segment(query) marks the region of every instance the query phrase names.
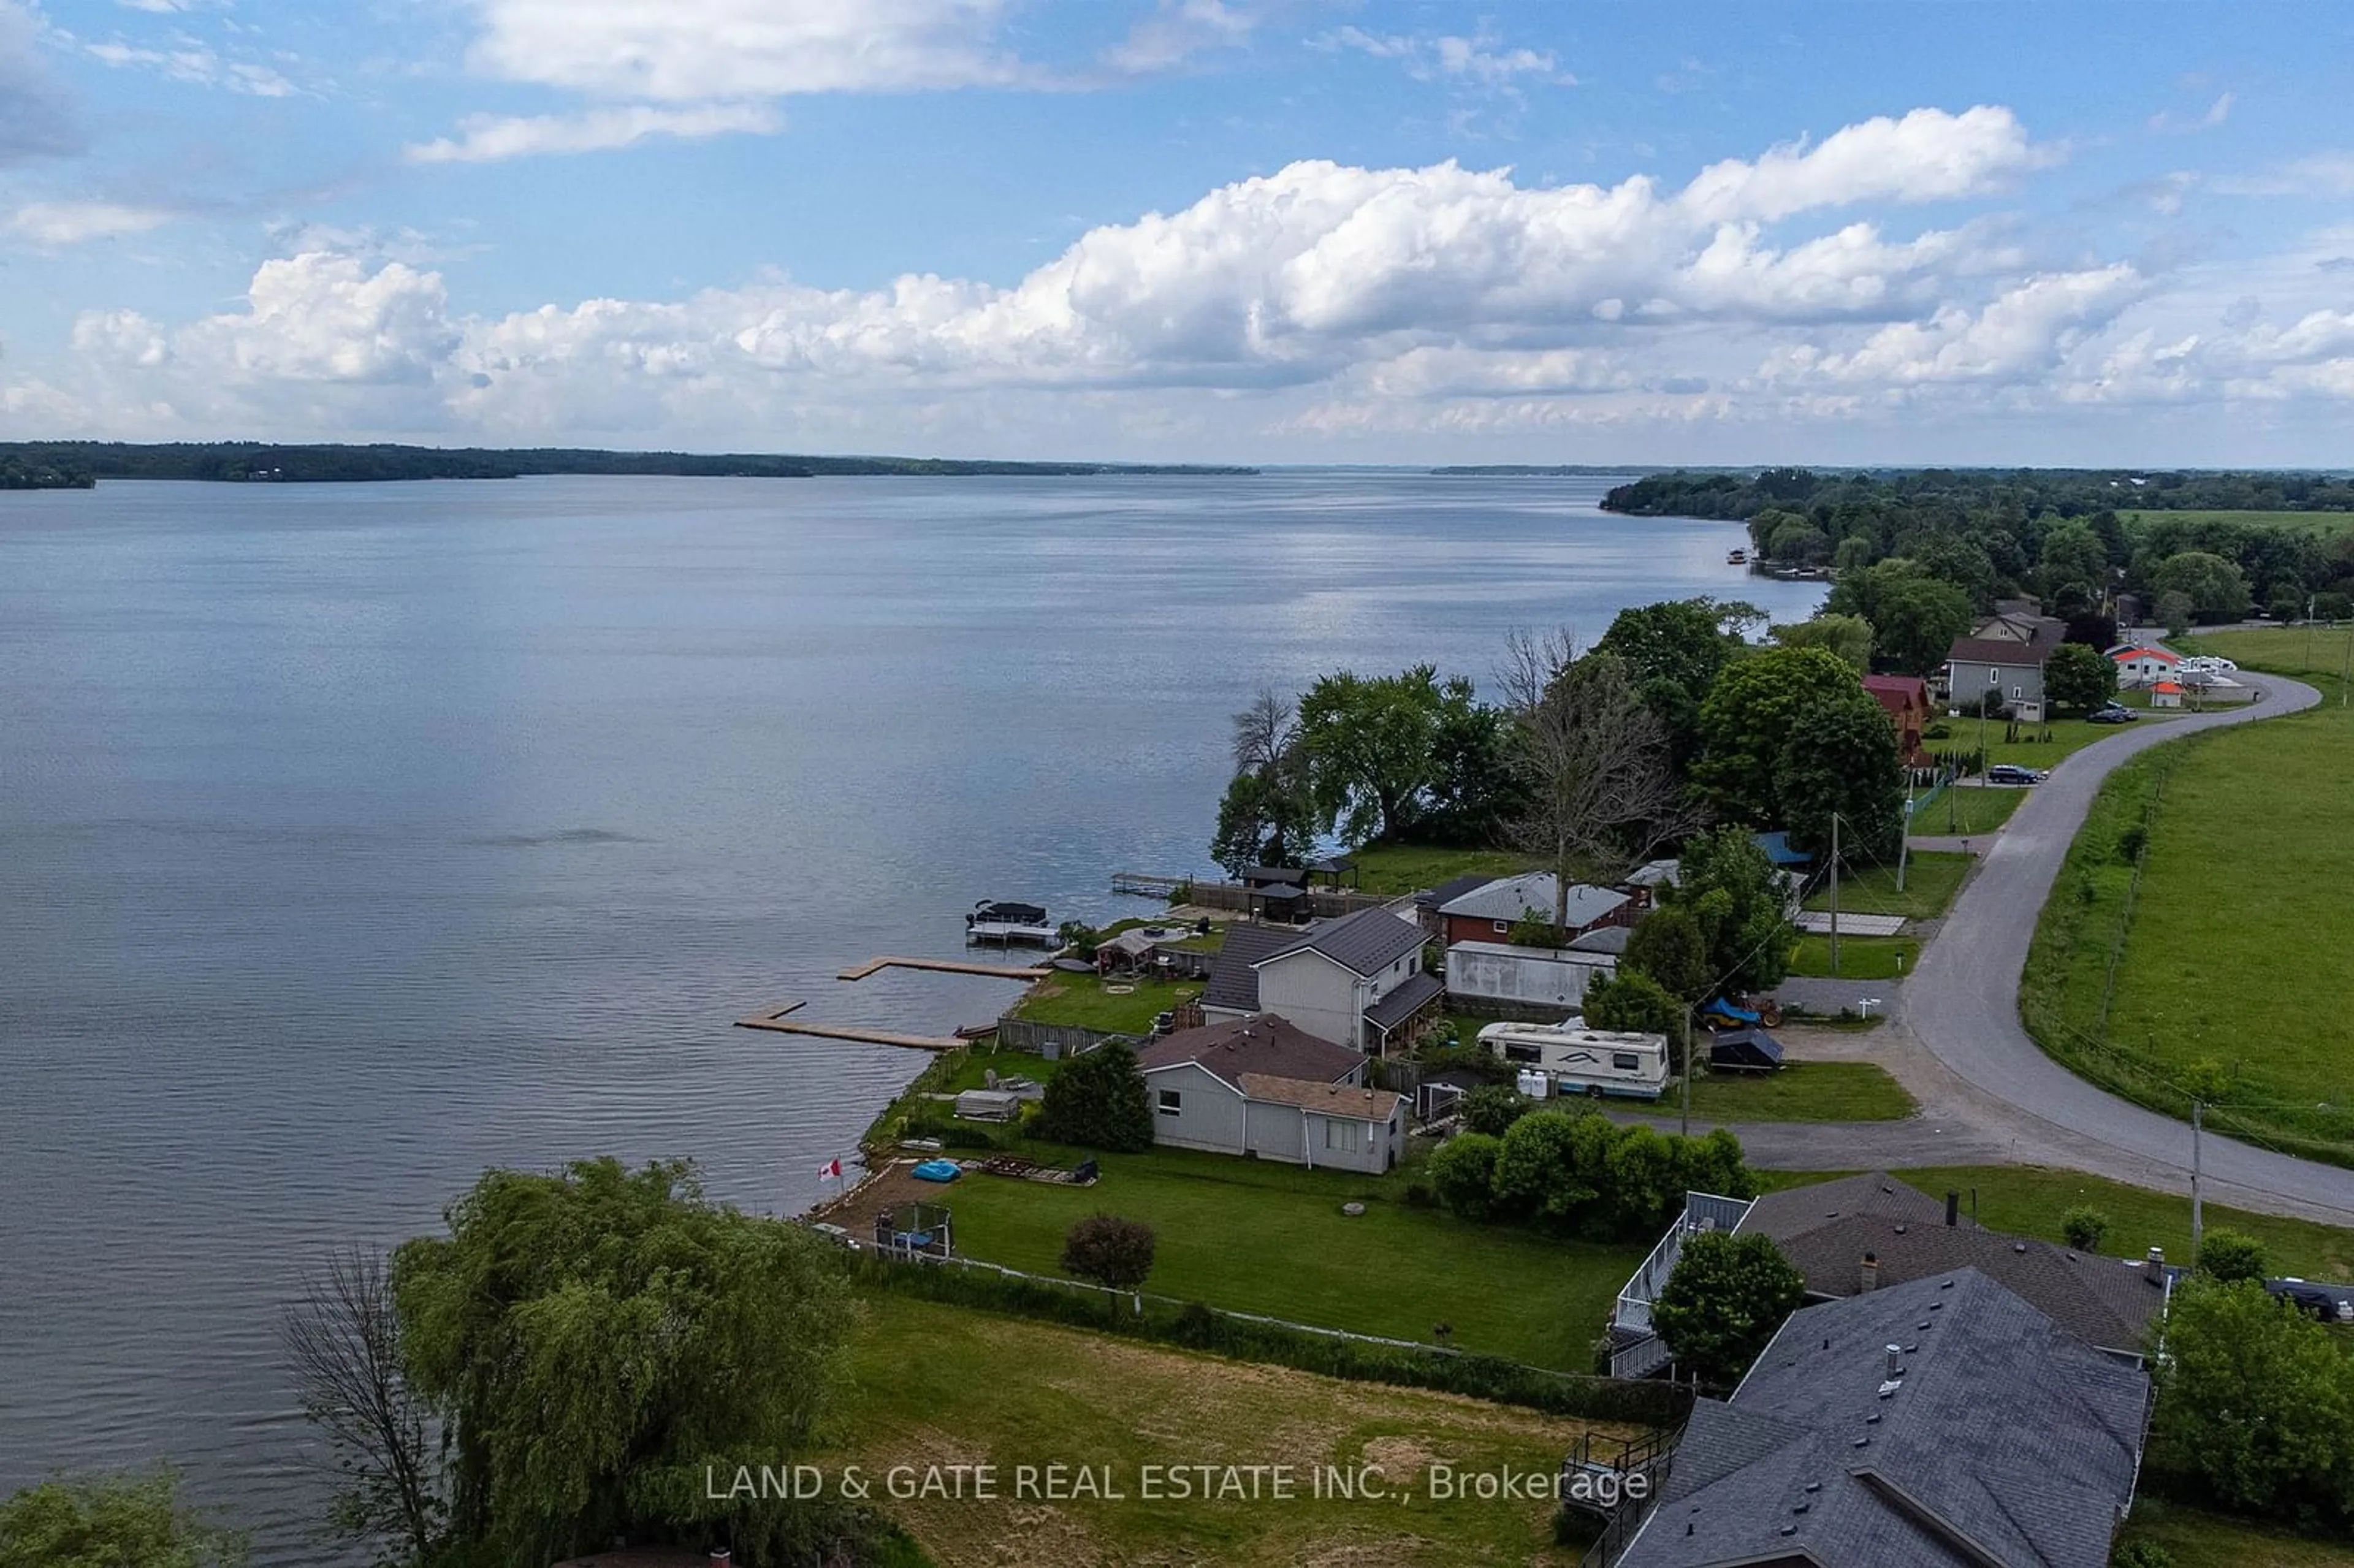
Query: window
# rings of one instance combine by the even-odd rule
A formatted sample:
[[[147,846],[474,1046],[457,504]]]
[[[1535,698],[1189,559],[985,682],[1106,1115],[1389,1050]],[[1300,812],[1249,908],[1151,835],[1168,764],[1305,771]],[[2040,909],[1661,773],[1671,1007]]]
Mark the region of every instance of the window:
[[[1511,928],[1511,923],[1506,920],[1499,919],[1491,921],[1492,927],[1495,932],[1500,934],[1509,934]]]
[[[1638,1070],[1638,1058],[1635,1053],[1614,1053],[1612,1058],[1612,1066],[1615,1071],[1632,1073]]]
[[[2023,686],[2014,684],[2011,694],[2014,700],[2023,699]]]
[[[1163,1088],[1158,1092],[1157,1113],[1162,1117],[1174,1117],[1182,1114],[1181,1092]]]
[[[1509,1062],[1534,1065],[1542,1062],[1542,1053],[1540,1048],[1534,1045],[1507,1041],[1503,1047],[1503,1059]]]
[[[1356,1122],[1326,1118],[1324,1124],[1325,1128],[1324,1146],[1328,1151],[1356,1152],[1361,1147],[1362,1126]]]
[[[2002,673],[1999,668],[1989,668],[1988,674],[1988,685],[1999,688],[2001,683]]]

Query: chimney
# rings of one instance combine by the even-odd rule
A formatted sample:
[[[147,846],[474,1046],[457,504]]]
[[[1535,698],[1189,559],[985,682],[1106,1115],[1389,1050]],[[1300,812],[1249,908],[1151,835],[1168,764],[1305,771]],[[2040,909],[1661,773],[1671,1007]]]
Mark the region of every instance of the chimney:
[[[1957,1191],[1949,1190],[1946,1195],[1945,1224],[1949,1228],[1957,1226],[1959,1195]]]
[[[1880,1265],[1875,1254],[1867,1252],[1862,1258],[1860,1269],[1859,1290],[1866,1292],[1876,1289],[1879,1282]]]
[[[1891,1380],[1901,1378],[1903,1373],[1902,1360],[1902,1346],[1891,1342],[1884,1347],[1886,1377]]]
[[[2165,1267],[2165,1259],[2162,1247],[2154,1245],[2147,1249],[2145,1266],[2146,1277],[2151,1285],[2160,1285],[2164,1284]]]

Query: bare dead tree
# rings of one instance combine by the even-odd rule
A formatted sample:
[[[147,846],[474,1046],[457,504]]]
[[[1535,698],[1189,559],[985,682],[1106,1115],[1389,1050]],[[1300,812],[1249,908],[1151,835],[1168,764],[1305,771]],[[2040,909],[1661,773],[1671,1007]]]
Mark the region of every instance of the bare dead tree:
[[[1541,632],[1519,627],[1508,631],[1504,655],[1495,673],[1495,683],[1505,709],[1524,722],[1538,710],[1561,676],[1577,659],[1578,642],[1575,630],[1565,626]]]
[[[1233,758],[1236,773],[1270,774],[1288,758],[1299,737],[1293,705],[1270,688],[1263,688],[1249,707],[1234,715]]]
[[[1522,760],[1528,781],[1528,806],[1510,829],[1514,846],[1544,861],[1556,877],[1554,927],[1566,928],[1568,888],[1582,872],[1611,879],[1646,859],[1659,845],[1702,827],[1705,816],[1690,800],[1672,765],[1668,731],[1645,705],[1625,663],[1609,656],[1575,657],[1574,636],[1564,630],[1543,636],[1513,633],[1499,682],[1518,722]]]
[[[306,1417],[326,1436],[333,1455],[332,1467],[345,1483],[335,1507],[334,1523],[345,1534],[376,1542],[394,1563],[423,1562],[438,1542],[446,1505],[426,1413],[410,1393],[402,1368],[398,1323],[387,1259],[379,1253],[355,1245],[334,1249],[303,1279],[300,1297],[286,1308],[281,1339],[302,1393]]]

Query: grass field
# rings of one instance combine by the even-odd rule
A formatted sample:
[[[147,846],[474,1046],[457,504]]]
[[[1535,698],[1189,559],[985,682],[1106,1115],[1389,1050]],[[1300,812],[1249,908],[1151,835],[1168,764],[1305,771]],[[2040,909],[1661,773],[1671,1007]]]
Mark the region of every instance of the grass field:
[[[1532,857],[1509,851],[1482,849],[1456,849],[1382,843],[1353,851],[1361,888],[1368,893],[1400,895],[1432,887],[1458,876],[1478,874],[1500,877],[1532,868],[1536,863]]]
[[[2344,1001],[2354,990],[2354,957],[2338,917],[2354,870],[2349,779],[2354,779],[2354,714],[2338,705],[2335,669],[2346,653],[2345,632],[2321,632],[2310,640],[2317,669],[2305,673],[2330,699],[2318,710],[2214,733],[2147,755],[2113,775],[2079,836],[2040,922],[2022,989],[2022,1012],[2044,1047],[2079,1071],[2171,1114],[2184,1115],[2191,1090],[2221,1105],[2213,1124],[2322,1157],[2354,1162],[2354,1019]],[[2301,630],[2214,633],[2197,645],[2253,666],[2299,673],[2309,641]],[[2132,830],[2146,825],[2147,846],[2137,890],[2125,849]]]
[[[1919,1106],[1886,1071],[1871,1063],[1795,1063],[1766,1075],[1704,1074],[1692,1082],[1691,1107],[1694,1116],[1711,1120],[1826,1122],[1901,1119],[1915,1114]],[[1681,1105],[1672,1087],[1659,1108],[1670,1113]]]
[[[2119,512],[2118,516],[2131,528],[2141,523],[2171,520],[2193,522],[2217,522],[2306,534],[2324,539],[2354,531],[2354,514],[2340,512],[2296,512],[2221,509],[2204,510]]]
[[[1863,980],[1895,980],[1917,969],[1921,943],[1911,937],[1872,938],[1841,935],[1838,978]],[[1802,977],[1832,977],[1830,939],[1828,935],[1802,934],[1796,946],[1789,973]]]
[[[1373,1176],[1320,1171],[1186,1150],[1159,1150],[1140,1155],[1099,1155],[1104,1178],[1092,1189],[1067,1188],[982,1176],[967,1177],[949,1193],[960,1251],[1031,1272],[1057,1274],[1062,1241],[1074,1221],[1100,1211],[1142,1221],[1157,1228],[1160,1251],[1147,1287],[1152,1293],[1307,1323],[1428,1343],[1436,1321],[1451,1322],[1455,1345],[1555,1369],[1585,1371],[1615,1296],[1648,1248],[1547,1240],[1518,1230],[1474,1224],[1404,1201],[1405,1173]],[[1366,1204],[1362,1215],[1342,1215],[1341,1204],[1353,1199]]]
[[[1051,979],[1036,983],[1013,1010],[1014,1016],[1035,1022],[1070,1025],[1103,1031],[1139,1033],[1149,1031],[1156,1015],[1201,992],[1202,981],[1168,982],[1148,980],[1104,981],[1092,975],[1056,972]]]
[[[943,1568],[991,1568],[1012,1563],[1476,1564],[1547,1560],[1551,1506],[1543,1501],[1431,1502],[1425,1483],[1430,1465],[1552,1472],[1581,1428],[1581,1423],[1436,1393],[1333,1380],[876,1293],[853,1352],[853,1391],[839,1416],[840,1444],[817,1460],[829,1472],[854,1463],[878,1482],[874,1497]],[[1179,1500],[1144,1497],[1145,1466],[1294,1466],[1298,1497]],[[880,1484],[893,1466],[995,1464],[1000,1498],[889,1500]],[[1126,1498],[1015,1499],[1016,1467],[1091,1467]],[[1389,1485],[1418,1490],[1409,1500],[1320,1500],[1310,1496],[1312,1467],[1380,1466]]]
[[[1917,806],[1910,825],[1914,836],[1964,836],[1992,833],[2005,824],[2029,792],[2022,789],[1971,786],[1949,789],[1935,799]]]
[[[1843,914],[1873,914],[1899,916],[1914,919],[1934,919],[1948,909],[1974,858],[1956,852],[1914,853],[1907,857],[1903,891],[1898,892],[1894,866],[1876,866],[1842,872],[1840,889],[1840,908]],[[1831,895],[1827,885],[1804,903],[1807,909],[1829,911]]]

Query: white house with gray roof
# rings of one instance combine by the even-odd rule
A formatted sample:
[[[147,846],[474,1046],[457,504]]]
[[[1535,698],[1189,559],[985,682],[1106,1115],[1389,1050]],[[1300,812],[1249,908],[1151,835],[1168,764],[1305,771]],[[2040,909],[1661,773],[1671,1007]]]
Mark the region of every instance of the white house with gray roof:
[[[1437,1012],[1444,989],[1421,965],[1424,933],[1417,925],[1376,907],[1294,930],[1241,924],[1231,927],[1201,1001],[1206,1021],[1232,1020],[1270,1012],[1319,1038],[1377,1055],[1405,1040]]]

